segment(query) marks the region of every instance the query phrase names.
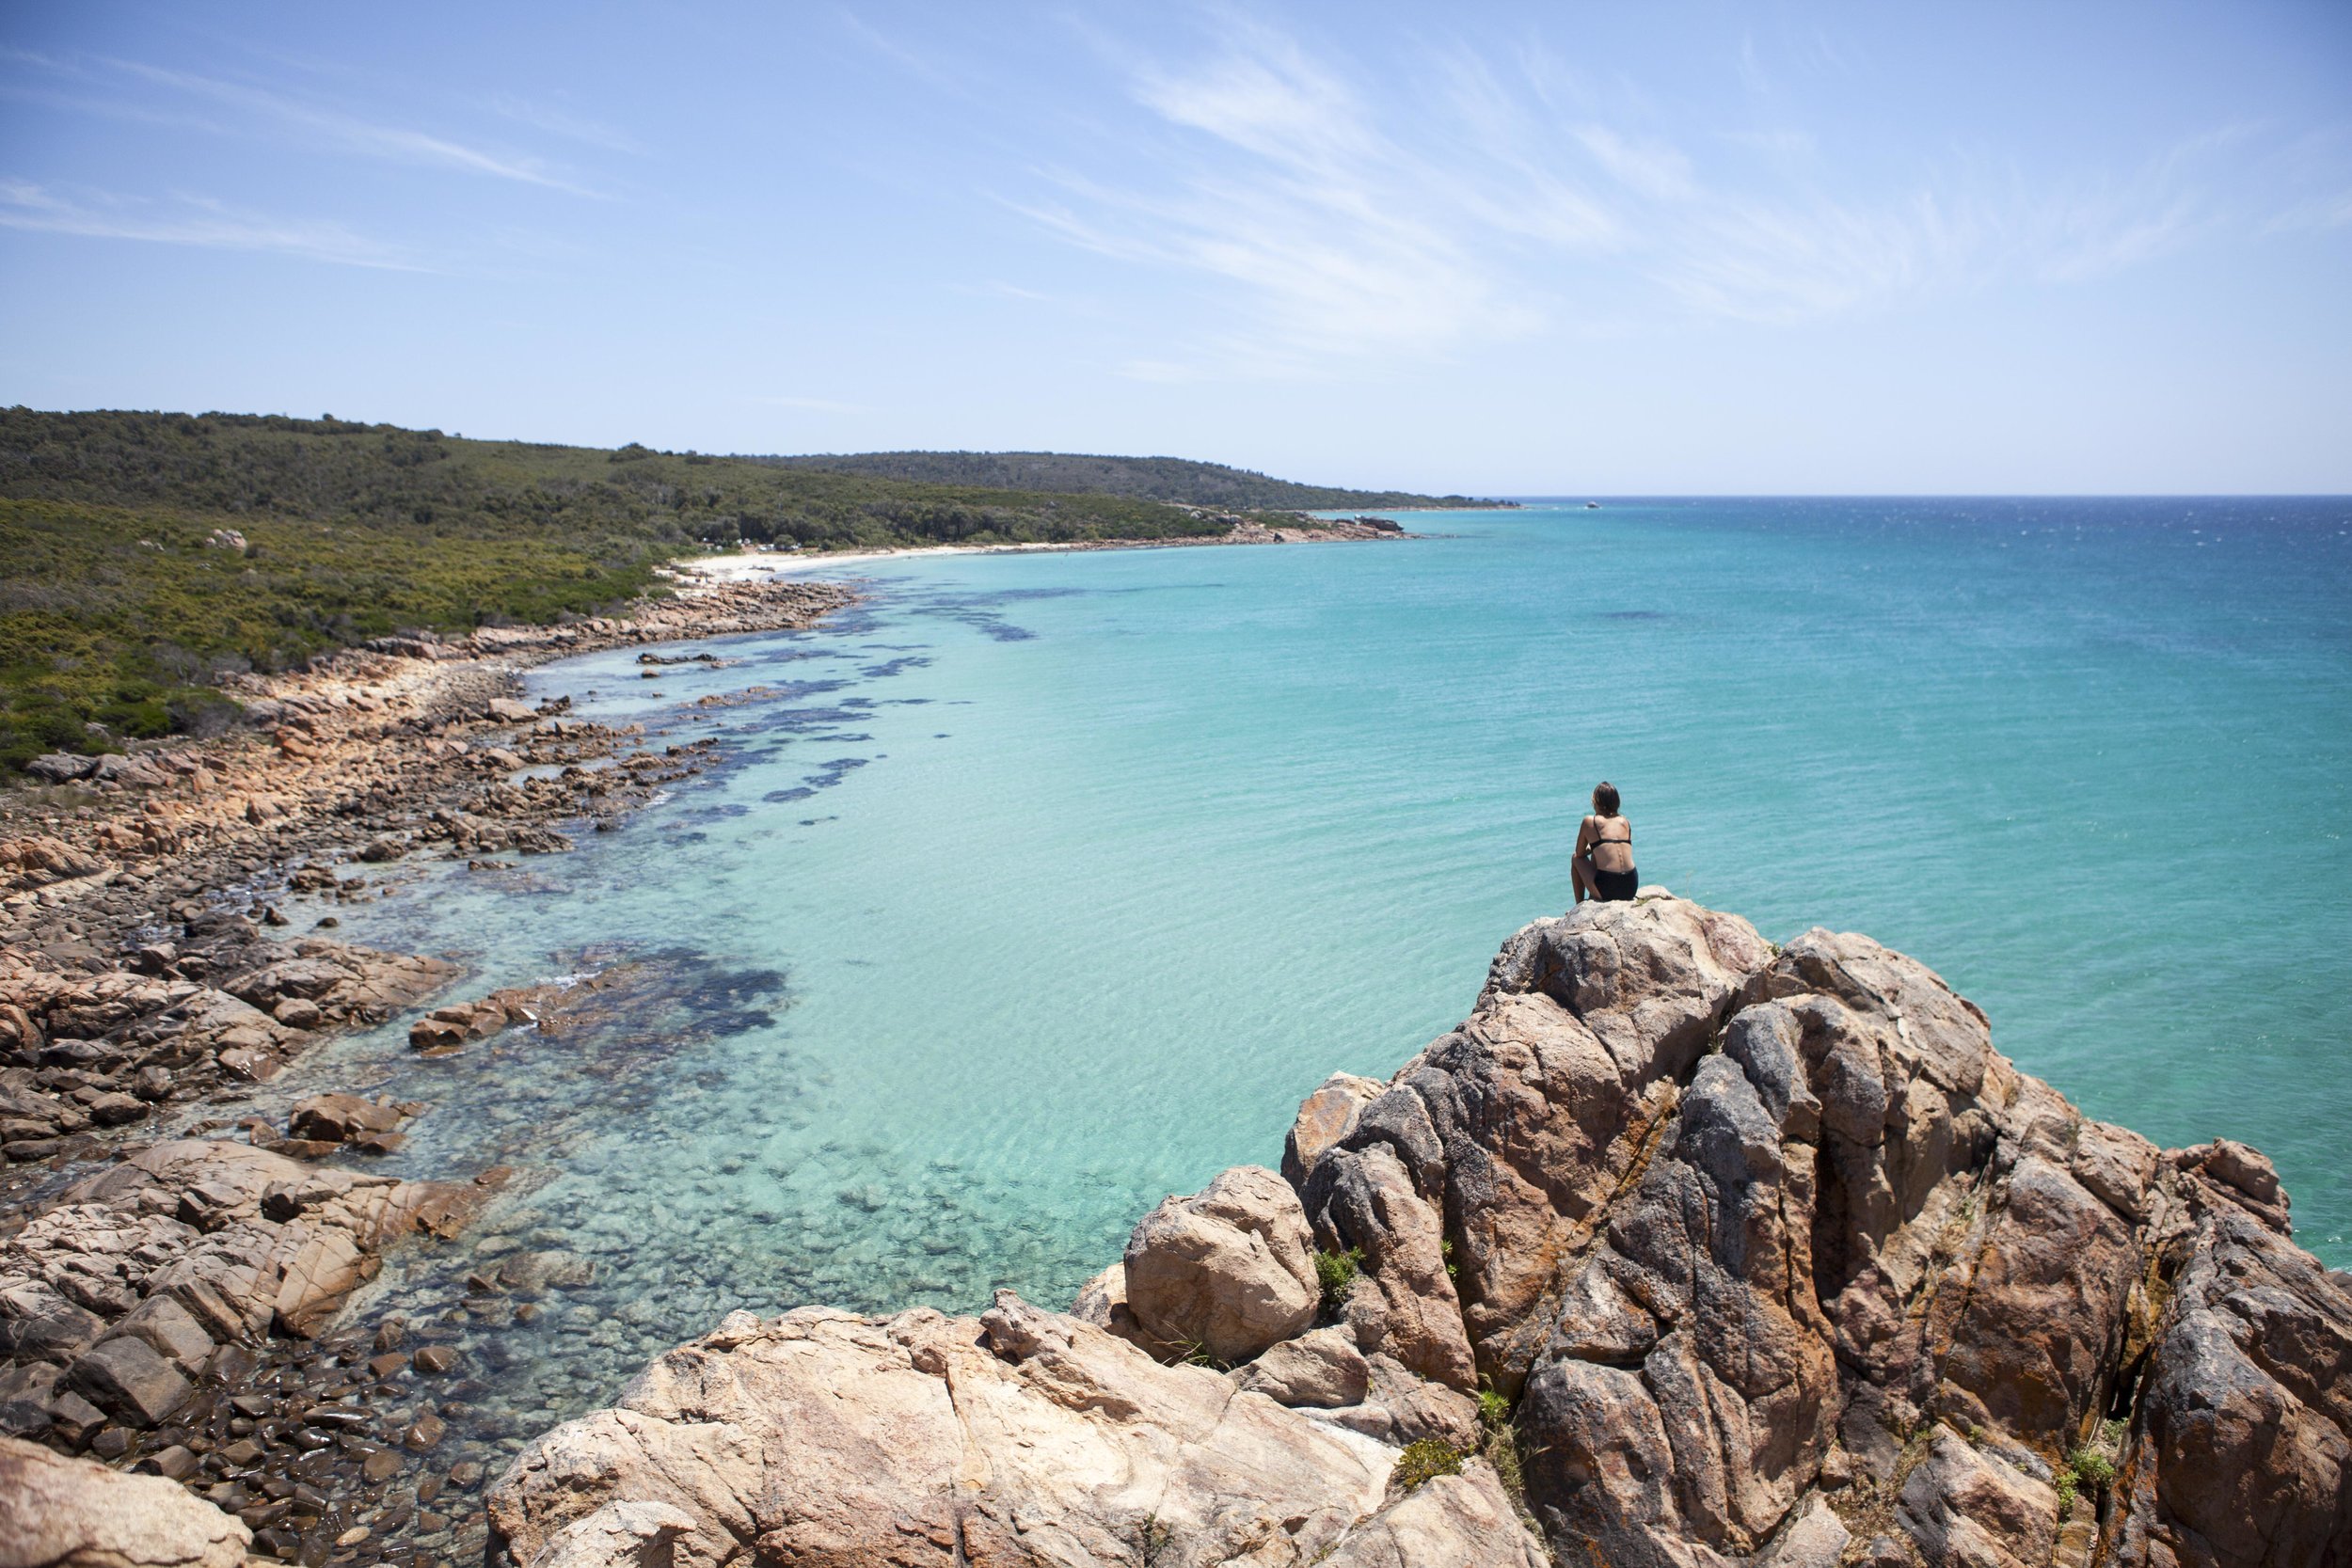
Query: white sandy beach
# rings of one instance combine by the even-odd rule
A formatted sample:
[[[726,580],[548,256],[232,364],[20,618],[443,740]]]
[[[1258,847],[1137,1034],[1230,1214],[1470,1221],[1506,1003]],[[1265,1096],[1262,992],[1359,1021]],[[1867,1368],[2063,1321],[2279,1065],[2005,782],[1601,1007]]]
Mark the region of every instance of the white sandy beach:
[[[973,546],[945,546],[835,552],[763,552],[740,551],[674,559],[670,564],[682,578],[700,577],[717,582],[737,582],[861,565],[882,561],[964,554],[1035,553],[1104,547],[1099,544],[1085,542]]]
[[[1337,542],[1385,537],[1410,537],[1392,530],[1383,536],[1342,520],[1319,518],[1310,526],[1234,531],[1228,534],[1145,539],[1090,540],[1014,544],[937,546],[831,552],[736,551],[673,559],[668,564],[689,593],[698,580],[706,586],[771,579],[784,576],[830,571],[887,561],[968,554],[1011,554],[1196,547],[1308,542]]]

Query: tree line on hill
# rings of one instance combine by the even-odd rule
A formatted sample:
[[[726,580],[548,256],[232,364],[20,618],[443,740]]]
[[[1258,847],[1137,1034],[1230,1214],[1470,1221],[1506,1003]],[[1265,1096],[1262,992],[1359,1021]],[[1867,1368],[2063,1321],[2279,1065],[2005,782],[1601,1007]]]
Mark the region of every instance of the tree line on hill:
[[[932,483],[987,485],[1037,492],[1101,494],[1244,511],[1257,509],[1324,511],[1488,507],[1506,503],[1454,495],[1441,497],[1397,491],[1370,491],[1297,483],[1223,465],[1168,457],[1133,457],[1028,451],[984,452],[958,451],[775,456],[757,459],[776,466]]]
[[[1242,496],[1347,497],[1337,507],[1383,504],[1374,493],[1322,491],[1176,459],[1068,459],[1110,466],[1099,489],[1060,460],[1026,485],[993,484],[946,467],[929,477],[831,468],[795,461],[467,439],[438,432],[323,418],[127,412],[51,413],[18,407],[0,411],[0,765],[18,767],[42,751],[103,751],[126,740],[217,726],[234,712],[213,685],[234,672],[284,670],[330,650],[408,629],[460,635],[487,625],[542,624],[607,612],[662,585],[655,568],[695,548],[751,542],[807,549],[1212,536],[1230,526],[1208,509],[1243,510]],[[1210,483],[1220,473],[1275,490]],[[1177,482],[1190,469],[1206,476],[1191,490]],[[1295,497],[1271,505],[1322,506]]]

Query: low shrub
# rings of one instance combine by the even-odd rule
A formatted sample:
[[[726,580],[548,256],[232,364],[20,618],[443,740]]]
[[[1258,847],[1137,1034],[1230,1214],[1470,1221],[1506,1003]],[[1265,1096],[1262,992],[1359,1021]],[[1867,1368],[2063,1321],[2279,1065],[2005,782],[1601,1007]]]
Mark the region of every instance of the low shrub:
[[[1313,1259],[1324,1308],[1327,1312],[1337,1312],[1344,1304],[1360,1271],[1364,1257],[1360,1248],[1352,1247],[1341,1252],[1317,1250]]]
[[[2104,1453],[2086,1448],[2077,1448],[2069,1456],[2065,1465],[2058,1469],[2055,1481],[2060,1520],[2070,1517],[2078,1496],[2087,1489],[2096,1495],[2112,1485],[2117,1474],[2114,1465]]]
[[[2102,1489],[2112,1485],[2117,1473],[2113,1463],[2104,1454],[2093,1450],[2078,1449],[2070,1457],[2070,1465],[2074,1473],[2083,1481]]]

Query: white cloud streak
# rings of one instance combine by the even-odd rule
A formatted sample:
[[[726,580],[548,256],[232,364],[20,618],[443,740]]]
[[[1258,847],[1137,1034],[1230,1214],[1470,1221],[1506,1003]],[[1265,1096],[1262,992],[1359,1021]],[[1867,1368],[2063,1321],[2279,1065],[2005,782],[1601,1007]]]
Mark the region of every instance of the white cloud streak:
[[[1494,193],[1428,162],[1377,128],[1370,106],[1354,89],[1279,36],[1245,26],[1239,46],[1205,71],[1141,73],[1135,96],[1167,124],[1210,138],[1223,149],[1220,160],[1186,159],[1168,188],[1153,192],[1114,187],[1067,170],[1048,173],[1058,198],[1016,205],[1053,232],[1099,255],[1191,271],[1233,287],[1252,305],[1250,328],[1216,337],[1201,362],[1258,373],[1293,373],[1327,356],[1391,349],[1440,350],[1459,341],[1523,336],[1539,322],[1477,255],[1460,220],[1465,211],[1485,213],[1474,228],[1543,230],[1563,244],[1592,225],[1592,211],[1569,191],[1538,207],[1498,204]],[[1156,361],[1129,367],[1147,380],[1185,376],[1183,361]]]
[[[642,143],[617,129],[548,103],[503,93],[493,100],[490,106],[500,115],[533,128],[604,150],[632,155],[643,155],[646,150]]]
[[[1790,325],[2014,279],[2066,285],[2104,277],[2206,239],[2345,222],[2341,159],[2328,165],[2330,189],[2261,214],[2225,175],[2218,154],[2255,133],[2231,126],[2160,150],[2124,179],[2041,190],[1948,155],[1893,190],[1844,195],[1824,188],[1836,160],[1804,127],[1688,129],[1679,140],[1620,99],[1613,115],[1540,51],[1500,60],[1462,48],[1432,52],[1417,93],[1400,103],[1262,24],[1228,16],[1202,61],[1129,66],[1129,88],[1150,129],[1115,150],[1124,169],[1117,180],[1063,167],[1039,171],[1048,190],[1013,205],[1062,240],[1110,259],[1192,274],[1238,324],[1186,353],[1134,364],[1130,373],[1152,379],[1327,370],[1336,361],[1453,350],[1622,315]],[[1759,93],[1771,86],[1748,47],[1737,66]],[[1843,69],[1829,40],[1818,39],[1816,67]]]
[[[203,197],[182,196],[164,205],[93,192],[72,198],[23,180],[0,179],[0,227],[22,230],[224,249],[273,252],[338,264],[397,271],[432,271],[410,257],[330,221],[278,217],[239,210]]]
[[[83,86],[84,93],[65,105],[121,119],[185,124],[220,133],[256,132],[384,161],[451,170],[600,198],[602,194],[579,181],[562,166],[538,157],[481,146],[402,125],[383,123],[263,87],[130,60],[100,56],[62,58],[8,49],[0,57]],[[508,118],[597,146],[614,147],[618,135],[541,105],[505,98],[496,107]],[[215,113],[202,118],[157,99],[154,89],[210,105]],[[20,86],[8,89],[21,96],[38,96]],[[130,97],[97,97],[110,88]]]
[[[316,107],[266,89],[125,60],[105,62],[129,75],[246,110],[262,119],[326,138],[351,151],[389,161],[447,168],[587,196],[600,195],[556,171],[543,160],[481,149],[421,131],[370,121],[339,111]]]

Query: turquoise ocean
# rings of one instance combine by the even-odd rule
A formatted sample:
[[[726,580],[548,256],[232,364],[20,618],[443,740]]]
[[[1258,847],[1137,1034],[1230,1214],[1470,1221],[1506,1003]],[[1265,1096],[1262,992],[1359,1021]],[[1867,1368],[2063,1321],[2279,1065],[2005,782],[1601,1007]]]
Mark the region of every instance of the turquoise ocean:
[[[504,872],[393,867],[387,898],[338,911],[349,940],[458,955],[473,972],[462,994],[562,974],[618,975],[616,1017],[557,1037],[516,1031],[438,1061],[409,1054],[403,1022],[316,1053],[271,1092],[358,1087],[429,1103],[390,1168],[428,1176],[505,1162],[522,1172],[469,1241],[419,1250],[388,1271],[362,1313],[447,1313],[462,1278],[510,1247],[564,1248],[594,1261],[593,1282],[517,1319],[492,1303],[459,1312],[481,1372],[469,1434],[493,1447],[608,1400],[647,1357],[738,1307],[977,1307],[1000,1285],[1060,1306],[1152,1203],[1238,1162],[1274,1163],[1296,1101],[1335,1069],[1384,1076],[1465,1013],[1506,935],[1569,904],[1568,847],[1595,781],[1622,788],[1644,879],[1747,917],[1775,941],[1815,925],[1865,932],[1920,958],[1988,1010],[1999,1048],[2087,1109],[2172,1146],[2227,1134],[2270,1152],[2292,1191],[2299,1241],[2340,1268],[2352,1254],[2352,503],[2335,500],[1581,500],[1405,518],[1423,538],[1384,543],[925,558],[864,565],[865,605],[821,630],[691,645],[729,661],[644,675],[631,652],[540,668],[532,690],[680,740],[717,736],[722,763],[620,828]]]

